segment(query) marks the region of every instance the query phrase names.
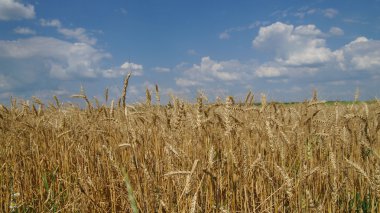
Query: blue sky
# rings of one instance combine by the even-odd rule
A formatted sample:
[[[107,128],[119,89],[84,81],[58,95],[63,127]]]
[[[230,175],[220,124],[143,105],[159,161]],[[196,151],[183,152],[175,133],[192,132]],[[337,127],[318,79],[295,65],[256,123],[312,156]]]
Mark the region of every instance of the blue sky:
[[[10,96],[27,99],[36,96],[46,100],[55,95],[66,101],[83,86],[90,97],[103,98],[104,89],[109,88],[111,98],[120,97],[124,76],[129,72],[133,73],[128,91],[129,101],[144,101],[145,89],[153,90],[155,84],[159,85],[164,101],[172,94],[193,101],[198,91],[202,91],[211,99],[232,95],[241,100],[250,89],[257,97],[264,92],[270,100],[285,101],[302,101],[310,97],[312,89],[317,89],[321,99],[334,100],[352,100],[356,89],[359,88],[362,100],[380,97],[380,0],[289,1],[275,0],[258,1],[204,0],[116,0],[112,1],[98,0],[64,1],[0,0],[0,102],[7,103]]]

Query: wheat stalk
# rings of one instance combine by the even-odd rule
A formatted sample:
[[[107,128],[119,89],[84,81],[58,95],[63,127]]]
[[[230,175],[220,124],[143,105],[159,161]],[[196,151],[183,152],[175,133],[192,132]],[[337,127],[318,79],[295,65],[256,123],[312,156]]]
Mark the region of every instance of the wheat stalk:
[[[126,106],[126,94],[129,81],[130,76],[131,78],[131,73],[129,73],[124,80],[123,88],[122,93],[122,101],[123,107],[125,110]]]

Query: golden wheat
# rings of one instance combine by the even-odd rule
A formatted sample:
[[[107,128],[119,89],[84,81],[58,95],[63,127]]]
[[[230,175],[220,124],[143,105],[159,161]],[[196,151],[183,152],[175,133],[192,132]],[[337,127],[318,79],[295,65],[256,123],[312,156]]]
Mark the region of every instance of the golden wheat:
[[[9,104],[0,104],[0,212],[149,212],[380,212],[380,143],[380,102],[360,102],[357,94],[354,102],[349,104],[320,101],[315,90],[311,100],[296,104],[268,103],[266,96],[262,94],[261,105],[253,102],[254,94],[250,91],[242,102],[237,102],[229,95],[222,104],[220,97],[216,103],[209,103],[204,94],[200,92],[195,103],[186,102],[174,96],[166,106],[160,105],[159,89],[156,84],[156,104],[152,104],[151,93],[147,87],[145,104],[126,104],[127,87],[130,75],[125,78],[122,95],[117,104],[112,99],[109,104],[108,89],[105,90],[105,103],[97,99],[90,100],[82,88],[80,93],[72,97],[82,99],[87,107],[66,103],[53,96],[53,102],[44,103],[34,96],[29,102],[12,98]]]

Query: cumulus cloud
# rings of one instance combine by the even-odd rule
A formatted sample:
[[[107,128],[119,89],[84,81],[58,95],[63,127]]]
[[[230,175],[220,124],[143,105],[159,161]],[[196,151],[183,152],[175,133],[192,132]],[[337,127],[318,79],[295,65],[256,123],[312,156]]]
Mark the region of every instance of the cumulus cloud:
[[[217,61],[213,60],[208,56],[201,58],[200,64],[194,64],[190,67],[184,68],[182,74],[184,75],[181,77],[176,79],[176,84],[183,87],[190,86],[203,85],[207,83],[214,82],[224,83],[233,82],[237,82],[244,81],[247,76],[249,76],[249,73],[253,73],[253,67],[249,64],[243,64],[237,60]]]
[[[121,65],[121,69],[128,70],[132,72],[132,74],[136,75],[137,76],[141,76],[143,73],[143,67],[142,65],[129,62],[125,62],[125,63]]]
[[[266,54],[260,62],[256,61],[241,62],[237,60],[215,60],[208,56],[201,58],[200,62],[192,65],[181,65],[179,75],[174,78],[179,90],[186,89],[193,91],[200,88],[208,92],[216,88],[225,88],[229,94],[235,94],[249,88],[264,88],[281,98],[284,94],[289,95],[281,100],[301,100],[309,95],[305,93],[305,89],[310,90],[315,87],[330,98],[344,98],[351,97],[347,89],[353,85],[358,85],[361,81],[367,88],[377,88],[375,81],[380,78],[380,41],[369,39],[365,37],[359,37],[343,46],[333,50],[327,46],[327,41],[333,34],[336,36],[344,34],[343,30],[337,27],[331,27],[329,31],[325,33],[314,25],[294,25],[278,22],[260,28],[257,35],[253,38],[252,43],[254,49]],[[336,97],[329,94],[332,87],[335,94],[345,94]]]
[[[94,38],[88,35],[86,29],[82,28],[73,28],[75,29],[64,28],[59,20],[55,19],[49,20],[41,19],[40,22],[41,26],[48,27],[53,27],[57,28],[58,33],[62,34],[63,35],[67,38],[73,39],[77,41],[92,45],[96,44],[97,40]]]
[[[380,41],[374,40],[370,40],[364,37],[359,37],[346,45],[334,51],[330,50],[326,45],[326,38],[323,33],[314,25],[306,25],[294,26],[278,22],[268,26],[261,27],[258,34],[253,40],[253,47],[268,52],[273,55],[272,59],[261,64],[255,71],[255,76],[261,78],[273,78],[286,77],[301,78],[307,76],[312,76],[320,78],[326,78],[327,74],[321,73],[329,73],[330,80],[339,80],[342,76],[344,71],[350,72],[349,76],[358,76],[354,73],[361,72],[374,73],[380,71]],[[345,32],[337,27],[332,27],[329,34],[341,35]]]
[[[119,68],[115,68],[106,70],[103,72],[103,76],[107,78],[116,78],[127,75],[128,73],[132,73],[132,75],[137,76],[142,76],[143,74],[143,67],[141,64],[137,64],[130,62],[124,62]]]
[[[344,35],[344,32],[341,28],[337,27],[331,27],[329,31],[330,34],[334,36],[340,36]]]
[[[313,75],[321,70],[319,69],[321,68],[313,67],[301,67],[287,66],[277,62],[269,62],[261,65],[256,69],[255,76],[262,78],[270,78],[285,77],[290,76],[294,77],[299,78],[305,77],[305,75],[310,76],[308,75]]]
[[[37,33],[33,30],[27,27],[18,27],[14,29],[14,31],[13,29],[14,33],[18,34],[27,35],[33,35]]]
[[[142,75],[143,69],[143,65],[128,62],[124,63],[120,66],[115,68],[110,68],[104,67],[105,61],[111,57],[111,55],[95,46],[96,39],[89,36],[86,30],[82,28],[69,29],[64,27],[62,23],[57,19],[47,20],[41,19],[40,25],[46,27],[52,27],[56,29],[59,34],[64,35],[59,38],[39,36],[35,36],[22,39],[4,40],[0,40],[0,100],[4,100],[10,95],[14,95],[27,98],[33,95],[53,94],[60,95],[64,95],[72,92],[70,88],[78,88],[82,82],[86,84],[91,83],[95,84],[99,83],[107,88],[106,82],[110,82],[114,78],[132,72],[134,76]],[[14,29],[14,33],[32,35],[36,32],[29,28],[18,27]]]
[[[351,70],[375,72],[379,72],[380,68],[380,40],[370,40],[365,37],[359,37],[354,40],[335,52],[337,56],[340,67],[344,70]]]
[[[0,21],[18,20],[25,19],[31,19],[35,17],[35,15],[34,6],[29,4],[24,4],[19,1],[15,0],[0,0]]]
[[[68,29],[66,28],[59,28],[58,31],[60,33],[68,38],[72,38],[77,40],[78,41],[89,44],[93,45],[96,44],[97,40],[88,36],[86,30],[83,28]]]
[[[326,48],[325,41],[322,37],[323,33],[314,25],[303,25],[295,27],[290,25],[279,22],[274,23],[274,24],[260,28],[259,33],[253,40],[253,45],[255,48],[267,50],[274,52],[276,61],[291,66],[317,66],[330,61],[334,56],[329,48]]]
[[[255,75],[257,75],[259,77],[278,77],[282,75],[287,72],[287,71],[285,67],[276,66],[266,65],[261,65],[256,71]]]
[[[240,69],[240,63],[237,61],[232,60],[230,61],[226,61],[218,62],[213,60],[209,57],[202,57],[200,65],[194,64],[193,67],[186,71],[189,75],[192,75],[203,74],[209,78],[229,81],[234,80],[238,80],[240,77],[240,73],[235,69]]]
[[[26,39],[21,39],[8,41],[4,40],[0,40],[0,63],[3,65],[0,70],[2,74],[2,87],[13,88],[25,84],[41,83],[49,79],[64,80],[78,78],[95,78],[103,72],[99,65],[102,60],[110,57],[110,55],[87,44],[83,43],[73,43],[49,37],[33,37]],[[5,78],[8,85],[4,84]]]

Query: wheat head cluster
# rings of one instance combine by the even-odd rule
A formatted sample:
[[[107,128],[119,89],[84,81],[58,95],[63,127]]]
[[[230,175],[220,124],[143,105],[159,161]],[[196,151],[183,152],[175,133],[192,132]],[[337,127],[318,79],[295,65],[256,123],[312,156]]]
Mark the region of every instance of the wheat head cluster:
[[[231,96],[210,103],[205,95],[200,93],[195,102],[188,102],[172,95],[169,104],[161,104],[158,85],[151,91],[146,89],[146,103],[128,104],[127,89],[130,75],[125,79],[121,99],[108,101],[108,89],[103,102],[93,98],[88,98],[84,90],[72,97],[82,100],[86,107],[61,102],[56,96],[53,101],[45,103],[35,97],[29,101],[12,99],[9,105],[0,105],[0,212],[380,212],[380,146],[379,142],[380,118],[380,101],[369,102],[329,103],[318,100],[316,92],[311,100],[293,104],[268,102],[263,94],[260,103],[255,102],[253,93],[249,92],[245,100],[237,101]]]

